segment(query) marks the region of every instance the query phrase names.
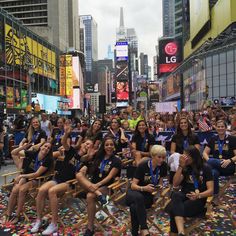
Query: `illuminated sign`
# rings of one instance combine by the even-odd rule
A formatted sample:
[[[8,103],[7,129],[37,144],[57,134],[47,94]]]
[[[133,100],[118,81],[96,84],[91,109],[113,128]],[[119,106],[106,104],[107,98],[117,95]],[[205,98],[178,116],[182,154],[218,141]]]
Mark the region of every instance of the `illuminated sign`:
[[[116,57],[117,61],[127,61],[128,59],[128,42],[116,42]]]
[[[20,65],[27,70],[27,65],[31,64],[35,66],[34,72],[43,76],[48,77],[52,79],[56,79],[56,56],[55,52],[46,47],[34,40],[30,36],[26,36],[26,32],[19,31],[7,24],[5,24],[5,36],[6,56],[6,60],[7,64],[14,65]]]
[[[129,88],[128,81],[117,81],[116,84],[116,92],[117,100],[128,100],[129,98]]]
[[[171,38],[164,38],[159,40],[159,74],[168,73],[169,73],[175,70],[175,68],[179,65],[182,60],[182,49],[181,42],[182,41]]]

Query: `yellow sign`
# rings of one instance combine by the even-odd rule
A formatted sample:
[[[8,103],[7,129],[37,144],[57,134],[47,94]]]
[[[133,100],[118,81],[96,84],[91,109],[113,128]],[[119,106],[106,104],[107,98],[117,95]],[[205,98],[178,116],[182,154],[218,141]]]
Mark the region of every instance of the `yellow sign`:
[[[65,96],[66,92],[65,90],[66,86],[65,88],[66,84],[66,74],[65,61],[66,63],[65,56],[63,55],[61,56],[60,57],[60,79],[59,77],[60,83],[60,94],[61,96]]]
[[[56,79],[56,56],[55,52],[49,49],[18,30],[15,29],[9,25],[5,23],[5,32],[6,54],[6,58],[7,64],[17,65],[21,65],[27,69],[28,65],[31,64],[35,66],[34,72],[43,76],[48,77],[52,79]]]
[[[72,96],[73,94],[73,85],[72,70],[72,55],[66,55],[66,95],[68,96]]]

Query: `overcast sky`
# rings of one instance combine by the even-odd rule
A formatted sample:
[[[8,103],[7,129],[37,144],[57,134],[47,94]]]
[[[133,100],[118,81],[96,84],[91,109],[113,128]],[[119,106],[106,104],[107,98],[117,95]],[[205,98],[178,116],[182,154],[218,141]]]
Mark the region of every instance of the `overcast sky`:
[[[112,45],[112,49],[115,43],[116,37],[116,30],[119,26],[120,7],[123,7],[124,15],[124,21],[125,27],[130,28],[135,28],[138,39],[139,47],[139,53],[143,52],[149,56],[149,65],[153,66],[153,62],[152,58],[155,54],[155,45],[157,45],[158,37],[162,36],[162,0],[93,0],[79,0],[79,14],[82,15],[88,14],[93,16],[98,25],[98,59],[102,59],[106,58],[108,45]]]

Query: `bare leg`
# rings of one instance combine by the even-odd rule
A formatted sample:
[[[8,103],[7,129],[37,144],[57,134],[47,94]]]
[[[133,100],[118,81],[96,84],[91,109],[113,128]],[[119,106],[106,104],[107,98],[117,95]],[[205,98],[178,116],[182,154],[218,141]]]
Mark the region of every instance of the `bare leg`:
[[[87,191],[92,192],[96,194],[96,196],[102,195],[102,193],[98,190],[93,191],[90,187],[92,184],[87,178],[86,175],[86,170],[85,172],[83,171],[80,172],[76,174],[76,178],[79,182],[80,186],[86,190]]]
[[[37,219],[41,220],[43,211],[44,210],[45,200],[48,194],[49,189],[56,185],[56,182],[54,181],[51,181],[47,182],[41,186],[38,192],[36,200],[37,217]]]
[[[86,197],[87,202],[87,206],[88,220],[88,229],[90,229],[92,231],[94,227],[94,222],[96,211],[96,197],[97,197],[95,193],[91,193],[91,192],[87,194],[87,199]],[[105,187],[100,188],[99,190],[102,194],[106,194],[108,193],[108,189]]]
[[[178,233],[184,233],[184,218],[180,216],[175,216],[175,220],[178,231]]]
[[[19,158],[21,157],[18,155],[12,155],[12,159],[13,159],[15,166],[16,164],[17,169],[21,170],[22,168],[23,162],[23,158]]]
[[[93,193],[88,193],[87,196],[86,201],[87,199],[87,205],[88,221],[88,229],[90,229],[92,231],[94,227],[94,222],[96,211],[96,195]]]
[[[19,216],[23,209],[23,208],[25,201],[25,197],[29,189],[34,186],[34,182],[33,181],[29,181],[31,182],[28,182],[24,184],[21,187],[20,185],[19,194],[17,208],[16,215]]]
[[[69,185],[65,183],[60,183],[62,184],[58,184],[50,188],[48,192],[50,204],[50,206],[52,213],[52,223],[57,224],[58,216],[58,194],[62,194],[66,192],[69,188]]]
[[[20,185],[18,184],[14,186],[12,190],[9,198],[8,203],[7,215],[10,216],[12,213],[15,207],[17,202],[17,198],[19,191]]]

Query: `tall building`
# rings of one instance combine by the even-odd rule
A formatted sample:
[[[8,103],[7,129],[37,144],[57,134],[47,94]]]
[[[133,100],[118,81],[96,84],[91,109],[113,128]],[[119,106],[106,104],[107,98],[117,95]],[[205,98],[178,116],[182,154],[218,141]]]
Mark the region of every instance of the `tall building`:
[[[182,36],[183,28],[183,4],[182,0],[175,0],[174,7],[174,36],[175,38],[180,37]]]
[[[26,0],[14,0],[10,1],[4,0],[0,0],[0,7],[1,7],[21,21],[24,25],[31,29],[34,32],[44,38],[49,42],[58,47],[61,51],[67,51],[69,47],[74,49],[79,50],[79,35],[78,0],[66,0],[62,1],[56,0],[36,0],[32,1]]]
[[[108,45],[107,58],[108,59],[114,60],[114,51],[112,51],[111,45]]]
[[[140,74],[142,75],[146,75],[148,79],[148,55],[143,53],[140,53]]]
[[[80,21],[82,21],[85,27],[85,51],[86,71],[86,83],[91,84],[93,84],[97,83],[97,78],[95,70],[95,62],[97,61],[98,57],[98,50],[97,31],[97,24],[93,17],[90,15],[81,15],[80,17]]]
[[[163,37],[178,37],[182,36],[182,26],[183,16],[182,18],[183,10],[183,5],[182,0],[167,0],[169,1],[163,0],[162,4],[163,12]]]
[[[174,7],[175,0],[171,0],[165,1],[167,0],[162,0],[162,4],[163,20],[162,19],[163,25],[163,36],[165,37],[169,37],[174,35],[174,16],[175,18],[174,9],[175,5]]]

